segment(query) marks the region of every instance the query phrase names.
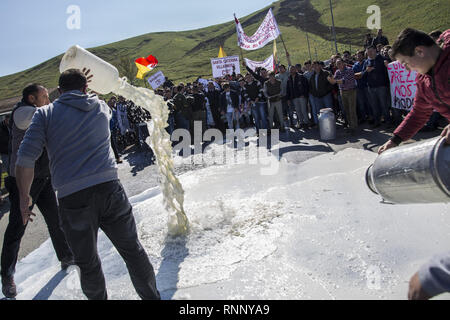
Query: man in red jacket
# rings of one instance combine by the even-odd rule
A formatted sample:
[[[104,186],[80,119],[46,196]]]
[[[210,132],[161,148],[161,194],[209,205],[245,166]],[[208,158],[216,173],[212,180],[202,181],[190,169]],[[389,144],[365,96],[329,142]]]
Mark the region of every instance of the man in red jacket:
[[[404,65],[409,70],[417,71],[418,75],[416,79],[417,91],[412,110],[396,130],[393,137],[379,149],[379,154],[391,148],[398,146],[401,142],[406,141],[413,137],[427,122],[434,110],[438,112],[450,121],[450,30],[444,31],[437,43],[444,43],[440,48],[431,37],[420,31],[408,28],[401,33],[392,48],[392,57]],[[422,300],[429,299],[444,292],[450,292],[450,252],[437,257],[421,267],[417,273],[410,279],[408,298],[412,300]],[[450,124],[443,131],[441,135],[446,138],[446,142],[450,145]]]
[[[430,36],[423,32],[410,28],[406,28],[399,36],[392,48],[392,57],[404,65],[409,70],[417,71],[418,75],[416,79],[417,87],[417,91],[412,110],[396,130],[393,137],[379,149],[379,154],[389,149],[397,146],[401,143],[410,139],[427,123],[434,110],[438,112],[450,121],[450,29],[444,32],[438,42],[443,41],[442,49]],[[450,145],[450,125],[443,130],[442,134]]]

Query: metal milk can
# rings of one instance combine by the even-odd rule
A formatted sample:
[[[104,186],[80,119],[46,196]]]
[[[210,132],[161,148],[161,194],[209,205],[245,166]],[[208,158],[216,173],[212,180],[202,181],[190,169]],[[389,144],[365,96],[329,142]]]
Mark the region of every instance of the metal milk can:
[[[334,140],[336,137],[336,119],[333,110],[334,109],[328,108],[324,109],[320,110],[319,122],[320,134],[321,140],[327,141],[328,140]]]
[[[366,182],[369,188],[375,193],[380,195],[385,201],[397,204],[436,203],[450,203],[450,145],[446,144],[445,139],[441,137],[431,139],[413,144],[405,145],[387,150],[378,157],[375,162],[366,172]]]

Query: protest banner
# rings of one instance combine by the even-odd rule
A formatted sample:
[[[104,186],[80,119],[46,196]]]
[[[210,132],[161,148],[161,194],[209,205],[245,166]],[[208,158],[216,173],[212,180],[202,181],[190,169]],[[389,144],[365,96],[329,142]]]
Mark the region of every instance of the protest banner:
[[[389,64],[388,69],[390,84],[392,103],[392,107],[399,109],[408,110],[408,111],[412,108],[417,88],[416,80],[417,72],[413,71],[408,71],[402,64],[397,61]]]
[[[163,73],[160,71],[156,73],[148,78],[148,82],[154,90],[158,88],[162,85],[163,85],[165,81],[165,77]]]
[[[209,80],[200,78],[199,80],[198,78],[198,83],[202,85],[204,91],[207,92],[208,92],[208,86]],[[214,85],[217,90],[221,90],[221,88],[218,83],[217,83],[213,81],[213,83]]]
[[[238,42],[238,46],[248,51],[255,50],[259,49],[263,47],[268,43],[278,38],[281,34],[275,18],[273,14],[272,9],[270,9],[263,22],[258,29],[254,35],[250,37],[246,35],[244,31],[242,26],[237,18],[235,17],[236,26],[237,30]]]
[[[267,70],[268,71],[274,71],[274,57],[272,54],[270,57],[265,60],[261,62],[253,61],[246,58],[245,57],[246,64],[248,67],[254,71],[256,71],[257,68],[263,68]]]
[[[237,56],[228,56],[230,57],[221,58],[217,58],[211,59],[212,69],[213,78],[217,78],[222,77],[226,75],[230,75],[234,72],[237,74],[241,73],[240,72],[239,57]],[[234,70],[233,71],[233,66],[234,66]]]

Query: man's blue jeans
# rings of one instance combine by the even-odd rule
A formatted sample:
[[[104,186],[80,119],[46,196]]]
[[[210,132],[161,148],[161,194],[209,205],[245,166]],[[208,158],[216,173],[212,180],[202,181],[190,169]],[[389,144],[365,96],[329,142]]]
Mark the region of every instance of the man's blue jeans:
[[[266,129],[268,128],[267,119],[267,115],[265,110],[266,106],[266,102],[258,102],[251,108],[252,114],[253,115],[257,131],[261,129]]]
[[[387,97],[388,97],[388,87],[380,87],[372,88],[368,87],[369,97],[369,102],[371,106],[375,122],[375,124],[379,124],[381,121],[381,117],[383,114],[385,122],[392,122],[389,109]]]
[[[333,101],[331,93],[330,93],[322,97],[318,97],[310,96],[313,101],[313,104],[315,109],[319,114],[320,112],[320,110],[326,108],[333,108]]]
[[[358,118],[363,120],[369,118],[367,117],[372,115],[372,111],[369,103],[368,92],[368,88],[366,87],[364,88],[358,88],[357,90],[357,94]]]

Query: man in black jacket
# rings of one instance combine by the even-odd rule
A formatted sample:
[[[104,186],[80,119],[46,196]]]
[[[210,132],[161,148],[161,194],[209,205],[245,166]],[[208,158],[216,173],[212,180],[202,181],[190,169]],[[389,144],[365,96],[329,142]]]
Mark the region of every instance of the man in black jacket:
[[[263,94],[261,85],[255,80],[251,74],[247,74],[245,78],[246,82],[245,89],[245,98],[247,102],[251,106],[251,110],[255,123],[256,128],[258,135],[260,129],[268,129],[267,114],[265,108],[265,103],[259,103],[263,98]]]
[[[269,79],[267,70],[264,68],[258,68],[254,71],[250,68],[244,63],[247,70],[252,76],[255,80],[259,82],[259,85],[261,89],[261,94],[259,100],[255,104],[256,110],[259,114],[260,118],[260,121],[262,121],[262,129],[268,129],[268,121],[267,117],[268,113],[268,106],[263,90],[265,83]],[[259,131],[258,126],[256,131],[260,132]],[[256,117],[255,120],[256,122]]]
[[[17,294],[14,276],[21,241],[27,225],[24,225],[21,212],[19,192],[16,181],[15,166],[17,157],[17,153],[26,132],[36,109],[50,103],[47,89],[39,85],[33,84],[25,88],[23,92],[23,100],[13,110],[10,126],[11,131],[10,148],[11,152],[9,176],[6,183],[9,193],[9,199],[11,204],[9,222],[4,237],[1,259],[2,293],[8,298],[14,298]],[[37,205],[43,216],[47,225],[50,236],[62,269],[66,269],[70,265],[74,264],[72,252],[67,242],[66,237],[61,227],[56,196],[51,181],[47,152],[45,148],[40,158],[36,161],[34,178],[32,184],[30,194],[32,201],[31,206]]]
[[[3,186],[3,175],[8,172],[9,164],[9,139],[10,135],[9,130],[9,123],[10,115],[6,115],[4,120],[0,124],[0,150],[1,160],[0,173]],[[0,205],[3,205],[4,201],[3,197],[0,197]],[[1,193],[8,193],[2,188]]]
[[[304,129],[308,128],[309,120],[307,109],[307,104],[309,92],[309,86],[306,77],[298,73],[296,67],[292,66],[289,68],[290,74],[287,85],[287,98],[290,109],[290,113],[291,123],[293,123],[293,108],[295,108],[297,115],[298,127]]]
[[[190,120],[192,115],[192,111],[189,106],[187,102],[186,96],[184,94],[184,86],[180,84],[177,88],[177,92],[173,99],[175,115],[176,128],[179,129],[190,130]]]
[[[383,32],[382,29],[379,29],[378,32],[377,37],[373,39],[372,45],[376,47],[379,43],[380,44],[384,46],[389,45],[389,41],[388,41],[387,37],[383,36]]]
[[[316,110],[316,112],[320,112],[321,109],[326,108],[333,108],[333,102],[332,93],[333,87],[327,79],[332,75],[327,71],[323,70],[320,61],[314,61],[313,66],[314,73],[311,77],[309,83],[310,93],[312,98],[311,100],[313,104],[313,110]]]
[[[215,123],[216,128],[218,129],[223,133],[225,133],[225,126],[223,121],[221,118],[220,102],[221,92],[217,90],[213,82],[211,81],[209,82],[208,83],[208,90],[206,93],[206,98],[208,98],[212,115]]]
[[[10,115],[6,115],[4,120],[0,123],[0,151],[2,163],[2,168],[1,172],[3,173],[3,171],[7,172],[9,167],[9,136],[10,138],[9,125]]]
[[[239,120],[239,98],[238,94],[230,89],[229,83],[225,83],[223,86],[223,91],[221,95],[220,101],[221,109],[221,113],[226,115],[228,124],[228,129],[234,129],[233,123],[236,122],[236,129],[240,129]]]
[[[192,96],[194,99],[192,106],[192,124],[191,128],[193,128],[195,122],[201,122],[202,124],[202,136],[206,129],[206,102],[204,94],[201,91],[196,83],[193,87],[193,92]]]

